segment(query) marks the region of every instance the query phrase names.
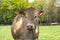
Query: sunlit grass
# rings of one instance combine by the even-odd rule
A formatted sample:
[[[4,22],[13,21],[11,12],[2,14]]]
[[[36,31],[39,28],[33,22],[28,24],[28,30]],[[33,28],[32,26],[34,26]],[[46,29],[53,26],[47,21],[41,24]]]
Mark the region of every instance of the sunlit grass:
[[[60,26],[40,26],[39,32],[40,30],[39,36],[39,40],[60,40]],[[13,40],[11,33],[11,26],[0,26],[0,40]]]
[[[10,31],[11,27],[9,26],[0,26],[0,40],[13,40],[11,34],[11,29]]]
[[[40,29],[39,39],[42,40],[60,40],[60,26],[41,26]]]

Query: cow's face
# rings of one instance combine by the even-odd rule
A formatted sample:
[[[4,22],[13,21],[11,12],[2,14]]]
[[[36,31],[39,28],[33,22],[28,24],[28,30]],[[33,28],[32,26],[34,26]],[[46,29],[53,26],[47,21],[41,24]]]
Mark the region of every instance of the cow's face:
[[[32,30],[35,29],[37,24],[38,24],[38,19],[37,21],[38,17],[38,14],[35,9],[36,8],[31,8],[33,7],[29,8],[28,8],[25,13],[26,13],[25,16],[25,17],[27,21],[27,25],[26,25],[28,30]]]

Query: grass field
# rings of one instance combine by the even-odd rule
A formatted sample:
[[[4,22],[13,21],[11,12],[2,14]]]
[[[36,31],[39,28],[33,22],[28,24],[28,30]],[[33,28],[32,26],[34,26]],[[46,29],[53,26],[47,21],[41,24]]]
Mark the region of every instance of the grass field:
[[[39,40],[60,40],[60,26],[40,26],[40,29]],[[0,26],[0,40],[13,40],[12,36],[11,35],[11,27],[9,26]]]

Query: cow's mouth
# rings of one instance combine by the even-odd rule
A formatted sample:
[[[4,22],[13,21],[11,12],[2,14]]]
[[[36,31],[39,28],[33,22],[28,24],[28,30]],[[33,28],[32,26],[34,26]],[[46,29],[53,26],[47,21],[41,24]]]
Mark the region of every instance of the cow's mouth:
[[[35,31],[35,29],[28,29],[28,32],[31,33]]]
[[[33,28],[29,28],[26,30],[35,30]]]
[[[32,31],[36,29],[34,28],[27,28],[28,31]]]
[[[35,30],[36,26],[34,25],[28,25],[27,28],[28,32],[29,31]]]

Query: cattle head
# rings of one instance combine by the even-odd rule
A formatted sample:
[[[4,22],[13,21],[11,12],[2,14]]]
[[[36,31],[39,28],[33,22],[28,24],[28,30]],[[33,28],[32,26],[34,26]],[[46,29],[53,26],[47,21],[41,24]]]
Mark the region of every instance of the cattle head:
[[[35,8],[31,7],[29,8],[25,11],[23,11],[23,10],[19,12],[19,13],[15,18],[12,26],[12,30],[11,28],[13,37],[15,40],[20,39],[24,40],[23,39],[25,40],[30,39],[34,40],[32,39],[38,39],[39,30],[37,29],[39,29],[38,24],[38,15],[39,17],[42,11],[40,12],[41,11],[38,12]],[[24,13],[24,14],[23,15],[23,13]],[[26,32],[25,33],[25,31],[26,31]]]
[[[34,30],[38,24],[38,17],[40,13],[41,12],[37,12],[35,8],[32,7],[28,8],[25,12],[25,17],[27,22],[27,26],[26,24],[28,30]]]

